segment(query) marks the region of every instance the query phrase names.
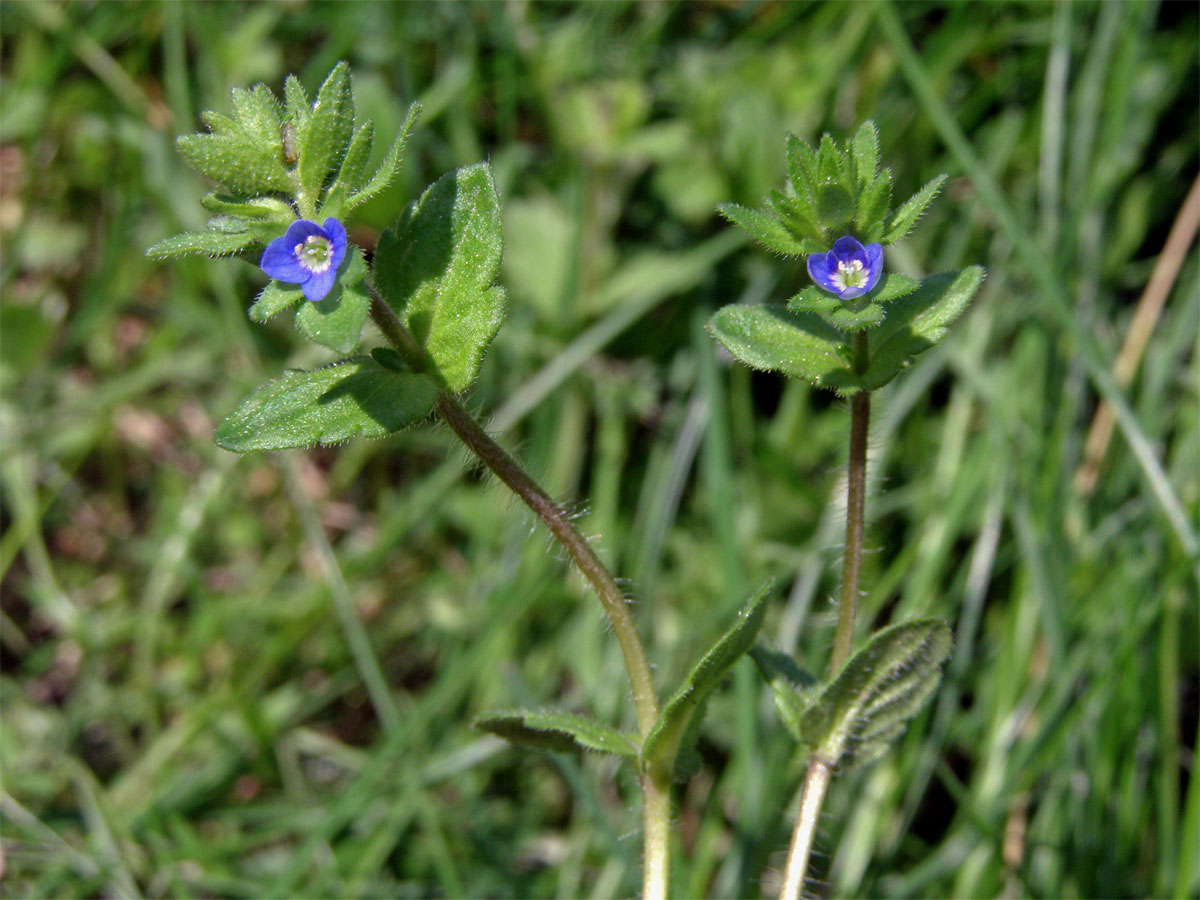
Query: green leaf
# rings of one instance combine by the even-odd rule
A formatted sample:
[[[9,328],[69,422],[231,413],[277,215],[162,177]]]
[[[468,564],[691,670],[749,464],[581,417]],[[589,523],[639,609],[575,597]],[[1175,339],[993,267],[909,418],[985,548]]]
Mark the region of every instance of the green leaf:
[[[349,196],[345,205],[347,215],[352,211],[385,189],[397,175],[403,152],[412,129],[421,110],[420,104],[415,102],[410,106],[408,114],[395,140],[389,149],[378,169],[367,184]]]
[[[365,177],[365,169],[373,148],[374,136],[374,125],[369,120],[358,128],[346,150],[336,181],[351,193],[359,190]]]
[[[936,688],[941,676],[941,667],[951,651],[951,633],[945,623],[935,619],[919,619],[892,626],[875,634],[864,648],[854,655],[843,668],[822,690],[803,715],[800,730],[818,757],[833,767],[845,757],[856,757],[861,764],[876,759],[901,735],[908,722],[924,705]]]
[[[874,183],[879,171],[879,144],[878,129],[871,119],[862,123],[851,142],[851,151],[858,189],[856,193],[859,198]]]
[[[294,207],[285,201],[274,197],[259,197],[243,201],[233,197],[213,192],[206,195],[201,199],[201,205],[206,209],[216,213],[251,219],[264,219],[279,224],[284,231],[296,218]]]
[[[911,230],[927,207],[937,195],[946,179],[947,175],[939,175],[929,182],[900,207],[887,224],[882,243],[891,244],[903,239]]]
[[[272,133],[269,127],[270,113],[262,92],[239,90],[233,96],[238,119],[234,119],[211,111],[201,115],[212,133],[183,135],[175,141],[179,152],[194,169],[240,196],[249,196],[291,191],[292,183],[283,162],[282,147],[278,127]]]
[[[867,296],[874,302],[884,304],[893,301],[914,291],[920,286],[920,282],[902,274],[893,272],[887,273],[885,271],[876,287]]]
[[[375,254],[375,278],[378,289],[427,352],[447,386],[455,392],[465,390],[476,377],[484,352],[502,322],[506,306],[504,289],[491,285],[499,269],[502,249],[502,227],[499,201],[488,165],[478,164],[458,169],[440,178],[381,235]]]
[[[791,311],[777,305],[729,305],[717,311],[707,325],[708,331],[738,360],[755,369],[780,372],[844,394],[851,394],[862,389],[861,382],[851,369],[842,334],[813,313]]]
[[[804,743],[802,728],[802,718],[814,694],[815,677],[799,666],[790,656],[759,644],[748,651],[763,677],[772,688],[774,699],[782,721],[796,740]]]
[[[349,353],[358,346],[370,305],[370,297],[363,283],[367,271],[361,249],[353,247],[344,261],[337,280],[329,294],[320,301],[304,303],[297,312],[295,322],[298,330],[307,338],[339,353]]]
[[[386,368],[399,372],[409,371],[410,367],[405,362],[398,352],[389,347],[377,347],[370,350],[370,356],[378,363]]]
[[[817,178],[816,183],[818,187],[828,184],[839,184],[848,194],[853,187],[854,183],[848,157],[827,132],[822,137],[817,154]]]
[[[885,228],[885,221],[890,207],[892,195],[892,174],[889,168],[883,168],[878,174],[874,182],[860,193],[855,218],[855,225],[862,237],[864,243],[881,242]]]
[[[803,255],[806,251],[806,244],[791,234],[778,219],[754,209],[734,203],[722,203],[717,206],[718,212],[730,222],[747,232],[758,242],[773,252],[783,255]]]
[[[281,116],[278,102],[267,86],[259,84],[252,90],[236,87],[232,90],[232,94],[235,116],[243,131],[252,136],[264,146],[270,147],[273,155],[282,159]]]
[[[439,389],[434,380],[422,374],[394,372],[367,358],[353,358],[314,371],[292,371],[258,388],[225,419],[215,434],[216,444],[235,452],[290,449],[335,444],[357,436],[372,438],[386,435],[426,418],[432,411]]]
[[[343,60],[335,65],[318,91],[317,97],[303,124],[296,129],[298,159],[297,170],[302,192],[315,204],[329,178],[340,166],[353,134],[355,113],[348,65]]]
[[[768,202],[790,232],[797,237],[805,253],[821,252],[827,248],[828,237],[819,224],[819,215],[811,200],[807,195],[789,196],[776,189],[769,189],[768,194]]]
[[[855,216],[856,206],[853,196],[842,183],[834,182],[825,182],[818,187],[816,209],[820,224],[828,228],[836,228],[848,222]]]
[[[179,234],[159,241],[146,250],[147,256],[156,259],[163,259],[183,257],[191,255],[205,255],[214,257],[234,254],[255,243],[255,235],[244,231],[235,232],[215,231]]]
[[[280,282],[272,279],[258,295],[255,301],[248,310],[248,315],[251,320],[258,323],[264,323],[277,314],[293,306],[304,299],[302,291],[299,287]]]
[[[473,722],[475,728],[495,734],[511,742],[559,752],[576,752],[583,750],[612,754],[627,758],[635,758],[637,754],[636,746],[631,738],[593,720],[578,716],[551,711],[508,710],[484,714]]]
[[[817,158],[816,154],[808,144],[792,133],[787,133],[785,140],[785,149],[789,179],[798,195],[806,196],[813,200],[816,194],[816,187],[819,182]]]
[[[647,735],[642,750],[643,765],[660,777],[669,776],[673,771],[685,736],[697,732],[691,722],[704,702],[738,660],[750,649],[761,626],[766,612],[766,596],[771,586],[769,582],[755,594],[739,614],[736,622],[697,663],[672,698],[664,705],[656,722]]]
[[[913,361],[915,356],[940,342],[945,336],[949,326],[965,309],[983,281],[985,272],[982,267],[972,266],[958,272],[944,273],[928,277],[914,290],[891,301],[888,306],[886,319],[871,336],[870,364],[862,379],[865,389],[874,390],[889,382]]]
[[[311,110],[305,90],[295,75],[291,74],[286,76],[284,85],[286,118],[297,132],[307,125]]]

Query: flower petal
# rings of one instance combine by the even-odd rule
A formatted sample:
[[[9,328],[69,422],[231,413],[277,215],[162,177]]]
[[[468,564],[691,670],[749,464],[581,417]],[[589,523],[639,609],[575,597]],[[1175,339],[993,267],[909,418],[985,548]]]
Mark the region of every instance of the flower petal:
[[[299,242],[291,237],[292,228],[299,223],[295,223],[289,229],[287,234],[276,239],[266,246],[260,262],[260,268],[270,277],[280,281],[299,284],[306,282],[311,275],[311,271],[301,264],[295,253],[295,248]]]
[[[882,272],[883,264],[883,248],[878,242],[865,246],[867,277],[866,275],[865,288],[866,292],[872,290],[878,282]]]
[[[311,277],[302,285],[302,291],[306,299],[312,301],[319,301],[325,298],[332,288],[336,279],[337,272],[335,267],[331,265],[330,267],[320,272],[311,273]]]
[[[827,253],[818,253],[809,255],[807,262],[807,269],[814,282],[819,286],[827,290],[835,292],[837,291],[831,280],[837,269],[837,259],[831,251]]]
[[[331,268],[336,270],[344,259],[347,246],[347,233],[342,223],[334,217],[328,217],[323,223],[322,227],[330,243],[331,249]]]
[[[837,261],[848,263],[856,260],[862,262],[865,269],[867,265],[867,258],[865,249],[861,243],[851,236],[844,236],[835,242],[831,251]]]

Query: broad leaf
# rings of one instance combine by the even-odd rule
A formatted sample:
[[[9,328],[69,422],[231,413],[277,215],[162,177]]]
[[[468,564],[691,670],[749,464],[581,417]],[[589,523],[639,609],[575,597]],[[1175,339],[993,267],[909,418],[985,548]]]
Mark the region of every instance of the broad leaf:
[[[346,215],[385,189],[397,175],[405,146],[421,109],[420,104],[415,102],[411,106],[401,129],[377,170],[368,182],[349,196],[345,203]]]
[[[577,752],[582,750],[612,754],[627,758],[635,758],[637,754],[636,746],[630,738],[613,729],[587,718],[557,712],[522,710],[505,710],[479,716],[473,723],[474,727],[500,736],[511,742],[559,752]]]
[[[951,633],[945,623],[935,619],[919,619],[895,625],[876,633],[870,640],[821,691],[803,715],[800,730],[816,755],[832,767],[847,757],[852,757],[862,764],[876,759],[901,735],[909,720],[920,710],[936,688],[941,676],[941,667],[951,650]]]
[[[737,359],[750,367],[805,379],[818,386],[849,394],[861,389],[861,382],[852,370],[847,356],[843,355],[844,342],[842,334],[813,313],[791,311],[778,305],[731,305],[718,310],[708,322],[708,331]]]
[[[449,172],[426,190],[379,239],[375,257],[375,283],[381,294],[425,349],[450,390],[464,391],[476,377],[484,352],[502,322],[506,306],[503,288],[491,286],[499,269],[502,247],[502,231],[499,201],[489,167],[482,163]]]
[[[927,207],[937,195],[946,179],[947,175],[939,175],[929,182],[900,207],[888,223],[882,242],[886,244],[894,243],[904,238],[912,229]]]
[[[309,339],[340,353],[349,353],[358,346],[370,305],[369,295],[363,283],[367,269],[360,249],[353,247],[346,257],[337,281],[328,295],[320,301],[304,303],[297,312],[295,322],[298,330]]]
[[[752,646],[766,612],[766,597],[771,584],[766,584],[739,613],[736,623],[704,655],[684,680],[681,687],[663,707],[656,722],[646,737],[642,752],[643,765],[658,777],[672,775],[685,736],[695,735],[698,724],[693,725],[693,719],[704,702],[733,666]]]
[[[316,99],[303,124],[297,127],[298,175],[302,191],[315,205],[327,180],[340,166],[352,136],[355,113],[348,65],[344,61],[338,63],[329,74],[319,90]]]
[[[806,251],[805,244],[791,233],[778,219],[754,209],[734,203],[725,203],[717,205],[718,212],[725,218],[748,233],[758,242],[773,252],[783,255],[803,255]]]
[[[883,386],[911,364],[915,356],[940,342],[945,336],[949,326],[965,309],[981,284],[985,274],[983,267],[972,266],[958,272],[933,275],[923,280],[918,288],[888,303],[886,320],[871,334],[870,364],[862,380],[867,390],[874,390]]]
[[[439,386],[426,375],[391,371],[368,358],[354,358],[312,371],[292,371],[258,388],[227,417],[215,433],[216,444],[235,452],[291,449],[340,443],[356,436],[381,437],[426,418],[433,409]]]

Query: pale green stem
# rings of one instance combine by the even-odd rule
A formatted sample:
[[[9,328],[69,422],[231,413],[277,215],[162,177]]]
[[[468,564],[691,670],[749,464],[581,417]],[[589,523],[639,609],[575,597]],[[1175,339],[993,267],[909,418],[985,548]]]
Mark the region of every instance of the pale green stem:
[[[843,573],[834,643],[829,666],[829,677],[833,679],[849,659],[853,645],[861,566],[868,435],[870,412],[870,393],[861,391],[852,396],[849,458],[847,476],[847,502]],[[801,804],[789,849],[781,900],[798,900],[802,892],[820,813],[833,774],[833,764],[816,756],[809,761],[801,797]],[[854,371],[859,374],[866,371],[869,361],[868,339],[864,330],[853,335]]]
[[[568,515],[486,432],[448,391],[441,391],[436,402],[437,411],[465,445],[541,519],[595,589],[621,649],[631,684],[640,734],[644,739],[658,718],[658,707],[651,669],[623,594],[611,574],[572,523]],[[644,847],[644,873],[643,896],[646,900],[666,900],[669,873],[670,785],[644,773],[641,782],[643,797]],[[385,336],[416,371],[432,370],[426,353],[383,300],[372,291],[371,316]]]

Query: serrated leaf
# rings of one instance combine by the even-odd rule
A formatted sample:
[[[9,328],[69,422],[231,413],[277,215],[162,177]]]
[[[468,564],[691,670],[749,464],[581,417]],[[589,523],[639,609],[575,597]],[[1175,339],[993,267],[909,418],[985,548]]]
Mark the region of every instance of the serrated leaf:
[[[806,196],[815,201],[816,187],[819,181],[816,153],[808,144],[792,133],[787,133],[785,140],[785,152],[789,178],[797,195]]]
[[[504,289],[491,285],[498,272],[502,249],[502,229],[499,200],[490,170],[484,163],[458,169],[440,178],[381,235],[375,254],[375,282],[379,291],[428,353],[446,385],[455,392],[465,390],[476,377],[484,352],[501,324],[506,306]]]
[[[307,338],[339,353],[349,353],[358,346],[370,305],[370,297],[363,283],[366,273],[366,266],[361,251],[355,246],[347,255],[334,287],[326,297],[317,302],[305,302],[297,311],[295,322],[298,330]]]
[[[860,193],[855,218],[855,225],[865,243],[881,242],[892,197],[892,172],[886,167],[879,171],[873,183]]]
[[[314,371],[292,371],[258,388],[225,419],[215,434],[216,444],[235,452],[305,448],[318,444],[333,445],[357,436],[372,438],[384,436],[421,420],[431,414],[439,389],[434,380],[423,374],[394,372],[367,358],[353,358]]]
[[[200,117],[209,127],[212,133],[183,135],[175,141],[179,152],[194,169],[242,197],[289,191],[292,184],[283,162],[278,132],[272,137],[263,133],[258,120],[240,121],[209,111]],[[240,96],[244,104],[258,103],[253,92],[244,91],[235,95],[235,102]]]
[[[255,301],[248,310],[248,315],[251,320],[258,323],[264,323],[277,314],[293,306],[305,298],[300,288],[277,281],[271,280],[258,295]]]
[[[939,175],[930,181],[900,207],[887,223],[882,243],[891,244],[903,239],[912,229],[927,207],[937,195],[946,179],[947,175]]]
[[[643,765],[658,777],[668,776],[673,772],[684,737],[695,732],[691,720],[714,689],[718,686],[730,669],[752,646],[762,623],[766,610],[766,597],[771,585],[767,584],[757,592],[739,613],[737,621],[703,656],[684,680],[680,688],[663,707],[656,722],[647,735],[642,750]]]
[[[816,679],[787,655],[759,644],[749,651],[760,672],[772,689],[774,700],[782,721],[796,740],[805,743],[802,731],[802,718],[813,695]]]
[[[238,232],[214,231],[174,235],[159,241],[146,250],[147,256],[156,259],[178,258],[191,255],[222,256],[237,253],[255,242],[255,236],[245,231]]]
[[[745,231],[766,248],[781,255],[801,255],[805,253],[805,244],[790,233],[778,219],[754,209],[734,203],[721,203],[717,208],[719,213],[730,222]]]
[[[937,619],[921,619],[894,625],[875,634],[864,648],[854,655],[841,670],[820,692],[803,716],[801,730],[819,758],[832,767],[861,750],[865,760],[872,760],[894,740],[929,698],[941,677],[941,667],[951,650],[950,629]]]
[[[345,202],[346,215],[385,189],[397,175],[403,152],[412,129],[420,112],[420,104],[415,102],[410,106],[408,114],[395,140],[389,149],[379,167],[369,181],[359,190],[351,194]]]
[[[275,155],[282,159],[281,120],[279,103],[266,86],[259,84],[252,90],[236,87],[231,91],[236,118],[242,129],[265,146],[270,146]]]
[[[335,182],[345,187],[348,193],[356,192],[362,187],[366,166],[373,148],[374,134],[374,125],[369,121],[364,123],[357,129],[348,146]]]
[[[786,227],[798,240],[807,252],[819,252],[827,246],[827,236],[819,224],[817,211],[808,195],[789,196],[776,189],[770,189],[768,193],[768,202]],[[815,246],[820,249],[810,249]]]
[[[862,389],[861,381],[854,373],[844,352],[844,337],[814,313],[790,311],[780,305],[730,305],[717,311],[707,325],[708,330],[736,359],[753,368],[783,373],[844,394],[851,394]]]
[[[949,326],[965,309],[981,284],[985,274],[983,267],[973,266],[960,271],[930,276],[922,281],[918,288],[890,302],[887,309],[887,318],[871,336],[870,363],[862,378],[865,389],[875,390],[887,383],[911,364],[915,356],[940,342],[945,336]]]
[[[874,182],[878,174],[879,166],[879,145],[878,130],[873,120],[866,120],[860,126],[851,143],[851,153],[854,164],[857,186],[856,194],[860,197]]]
[[[302,191],[316,205],[330,176],[340,167],[353,133],[355,113],[348,65],[343,61],[336,64],[327,77],[318,92],[317,97],[303,125],[297,127],[297,171]]]
[[[577,752],[581,750],[606,753],[628,758],[635,758],[637,754],[636,746],[628,737],[613,729],[587,718],[558,712],[521,710],[505,710],[479,716],[473,723],[475,728],[495,734],[511,742],[559,752]]]

